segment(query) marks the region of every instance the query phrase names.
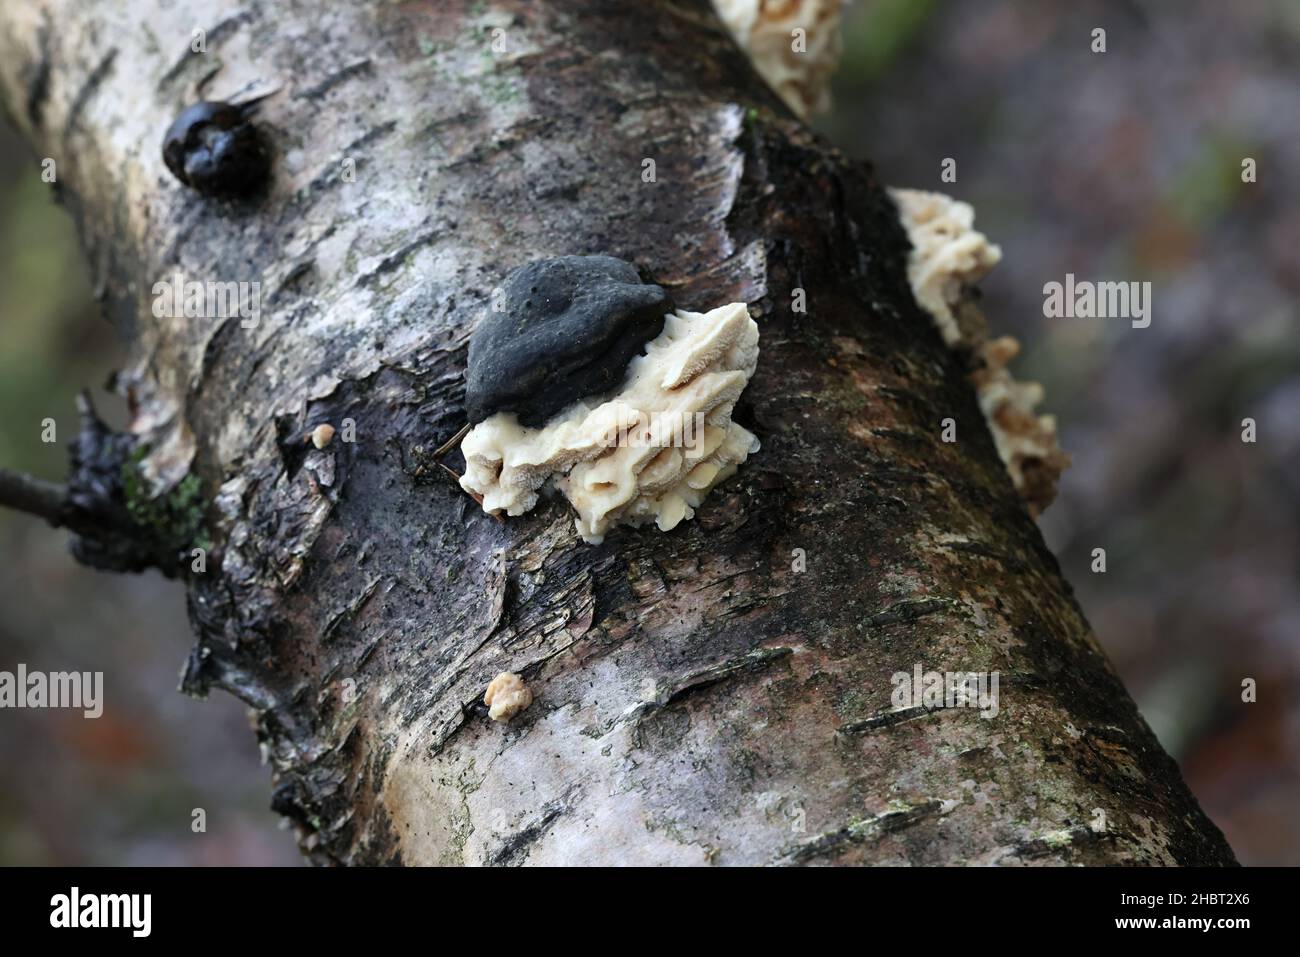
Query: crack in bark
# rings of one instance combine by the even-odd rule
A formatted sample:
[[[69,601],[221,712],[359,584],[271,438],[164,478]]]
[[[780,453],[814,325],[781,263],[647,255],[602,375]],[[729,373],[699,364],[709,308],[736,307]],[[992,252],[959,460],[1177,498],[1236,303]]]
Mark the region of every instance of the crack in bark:
[[[773,863],[777,866],[795,866],[809,863],[820,858],[839,855],[856,846],[872,842],[883,836],[904,830],[941,813],[942,802],[934,800],[904,809],[893,810],[849,824],[835,830],[820,834],[789,849]]]
[[[398,270],[413,252],[438,240],[442,233],[434,229],[430,229],[411,240],[391,254],[383,258],[376,267],[358,276],[354,284],[357,288],[365,288],[371,286],[382,276]]]
[[[331,73],[315,85],[295,94],[295,98],[313,101],[320,99],[324,94],[345,81],[371,72],[373,67],[372,60],[368,57],[347,65]]]
[[[69,140],[80,122],[82,113],[99,88],[103,85],[113,67],[114,62],[118,54],[118,50],[115,46],[107,51],[80,87],[71,105],[65,123],[63,134],[65,141]]]
[[[538,815],[528,824],[508,837],[486,857],[484,863],[490,866],[520,866],[538,841],[546,835],[558,819],[572,810],[572,798],[581,791],[575,786],[568,789],[564,795],[543,805]]]
[[[52,68],[51,35],[51,25],[47,12],[38,33],[37,42],[39,57],[29,74],[26,102],[27,116],[33,127],[39,129],[42,125],[44,109],[49,97]]]
[[[795,649],[787,646],[758,648],[736,658],[690,672],[674,682],[669,690],[659,692],[653,700],[641,702],[627,709],[600,732],[602,737],[624,726],[637,725],[649,716],[683,700],[690,695],[711,687],[734,677],[745,676],[794,654]]]
[[[882,610],[871,615],[866,620],[866,624],[871,627],[878,627],[883,625],[913,622],[922,617],[951,610],[959,606],[953,599],[933,598],[923,598],[899,601]]]
[[[979,709],[968,706],[949,707],[945,705],[930,707],[922,704],[899,709],[884,709],[865,718],[847,722],[836,728],[836,733],[849,736],[869,733],[946,712],[966,711],[979,715]],[[1041,690],[1045,683],[1039,676],[1028,672],[999,672],[999,694],[1004,690]]]
[[[940,543],[939,547],[957,552],[974,555],[1000,563],[1016,574],[1024,574],[1030,572],[1030,566],[1023,560],[1011,554],[1000,551],[983,542],[969,541],[967,542],[950,542]]]
[[[907,708],[883,711],[864,719],[845,723],[835,730],[838,734],[853,735],[889,728],[902,723],[929,716],[943,711],[956,710],[941,707],[933,709],[918,705]]]
[[[1077,849],[1108,842],[1115,842],[1118,836],[1110,831],[1096,831],[1089,825],[1080,824],[1069,828],[1056,831],[1029,840],[1021,841],[1003,848],[993,856],[993,863],[998,863],[1009,858],[1038,859],[1062,854],[1066,849]]]
[[[248,11],[242,11],[220,21],[204,34],[205,47],[212,47],[212,50],[194,50],[191,43],[186,50],[161,77],[158,83],[158,89],[161,93],[178,78],[191,63],[202,61],[208,52],[212,52],[237,30],[241,26],[252,21],[252,14]]]

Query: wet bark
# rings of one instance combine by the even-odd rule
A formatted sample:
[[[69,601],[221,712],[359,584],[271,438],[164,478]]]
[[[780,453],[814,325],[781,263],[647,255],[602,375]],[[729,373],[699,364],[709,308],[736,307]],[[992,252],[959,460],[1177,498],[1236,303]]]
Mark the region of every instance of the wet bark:
[[[868,167],[848,160],[797,123],[754,74],[702,0],[340,4],[34,0],[0,9],[0,92],[37,156],[56,160],[59,194],[79,223],[107,309],[134,357],[118,379],[134,413],[116,497],[151,541],[148,555],[186,578],[197,643],[183,675],[187,692],[227,689],[249,703],[277,781],[272,805],[294,821],[311,860],[352,863],[1230,863],[1234,859],[1121,687],[1000,463],[960,365],[910,297],[898,215]],[[598,547],[579,541],[563,501],[503,523],[484,515],[429,455],[462,426],[466,337],[506,271],[535,257],[607,253],[629,260],[689,310],[744,299],[760,322],[761,361],[736,413],[764,447],[676,531],[620,529]],[[268,195],[234,206],[199,198],[168,176],[159,153],[163,131],[189,101],[274,91],[259,112],[276,153]],[[892,709],[892,674],[923,669],[1000,672],[1000,711]],[[261,321],[155,316],[154,284],[180,273],[188,280],[261,282]],[[489,722],[480,697],[501,670],[523,673],[537,700],[508,726]],[[320,451],[302,439],[318,422],[356,425]],[[190,570],[190,546],[210,549],[206,573]],[[957,420],[959,442],[940,442],[940,420]],[[190,52],[193,29],[205,29],[207,52]],[[793,289],[806,290],[807,313],[791,310]]]

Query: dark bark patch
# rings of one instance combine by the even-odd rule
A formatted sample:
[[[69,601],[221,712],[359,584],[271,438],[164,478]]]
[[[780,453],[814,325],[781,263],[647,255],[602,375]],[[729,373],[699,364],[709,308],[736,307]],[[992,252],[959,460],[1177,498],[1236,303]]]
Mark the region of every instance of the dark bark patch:
[[[51,42],[51,28],[47,12],[46,19],[38,34],[39,57],[34,66],[28,71],[26,109],[29,120],[34,127],[39,129],[42,124],[45,106],[49,98],[52,61]]]
[[[295,94],[296,98],[311,101],[318,100],[331,90],[340,84],[350,79],[369,74],[373,68],[372,62],[368,57],[350,64],[333,72],[314,85],[302,91]]]
[[[77,128],[82,113],[97,91],[103,84],[111,72],[118,50],[114,47],[107,51],[83,83],[75,96],[65,123],[64,132],[65,140],[69,138]]]

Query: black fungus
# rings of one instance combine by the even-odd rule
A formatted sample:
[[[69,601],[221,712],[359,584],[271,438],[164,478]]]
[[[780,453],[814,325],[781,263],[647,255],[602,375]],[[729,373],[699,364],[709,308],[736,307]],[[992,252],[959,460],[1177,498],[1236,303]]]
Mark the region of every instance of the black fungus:
[[[168,168],[179,181],[205,195],[221,198],[236,198],[253,194],[267,181],[270,165],[270,154],[262,135],[251,119],[253,103],[239,105],[215,101],[201,101],[185,109],[172,124],[164,137],[163,156]]]
[[[648,341],[658,336],[673,305],[667,291],[656,285],[642,283],[633,265],[609,256],[567,256],[533,262],[512,271],[505,279],[497,310],[490,309],[471,335],[468,357],[466,407],[471,425],[501,411],[515,412],[522,424],[537,427],[573,401],[612,390],[622,382],[628,365]]]

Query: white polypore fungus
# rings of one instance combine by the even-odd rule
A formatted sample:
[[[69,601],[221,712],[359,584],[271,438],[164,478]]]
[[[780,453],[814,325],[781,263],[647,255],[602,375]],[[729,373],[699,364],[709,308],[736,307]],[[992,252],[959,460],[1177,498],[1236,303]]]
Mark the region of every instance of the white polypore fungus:
[[[971,290],[1001,259],[1001,250],[973,227],[974,211],[970,205],[938,193],[893,188],[892,194],[912,245],[908,266],[909,281],[918,304],[930,313],[948,346],[969,356],[970,377],[999,452],[1019,493],[1036,516],[1055,498],[1057,481],[1070,459],[1058,446],[1055,417],[1035,414],[1034,409],[1044,396],[1040,383],[1015,381],[1006,366],[1019,350],[1019,343],[1011,336],[989,341],[987,324]]]
[[[946,344],[951,348],[973,348],[988,335],[984,319],[968,293],[1001,259],[1001,249],[973,227],[974,211],[970,205],[942,194],[917,190],[893,189],[890,193],[898,205],[902,221],[913,248],[908,261],[908,276],[917,302],[933,317]]]
[[[531,705],[533,696],[520,675],[508,672],[501,672],[490,682],[485,692],[483,700],[484,704],[489,707],[489,717],[493,720],[507,722]]]
[[[753,434],[731,420],[732,409],[756,368],[759,332],[744,303],[732,303],[704,313],[681,311],[666,316],[663,332],[629,363],[624,383],[616,392],[577,401],[537,428],[523,427],[513,413],[500,412],[482,421],[468,433],[461,445],[467,464],[460,485],[480,497],[485,511],[517,516],[535,507],[541,487],[550,480],[576,509],[578,534],[595,544],[616,524],[642,525],[653,521],[665,532],[692,516],[709,491],[730,476],[760,445]]]
[[[1057,481],[1070,460],[1059,448],[1054,417],[1033,413],[1044,393],[1039,383],[1017,383],[1005,366],[1020,348],[1011,336],[989,342],[987,325],[972,293],[973,286],[1001,259],[1001,250],[973,227],[974,212],[971,206],[938,193],[891,189],[912,244],[908,272],[916,301],[931,315],[948,346],[969,356],[970,376],[1001,457],[1030,512],[1037,515],[1055,499]],[[843,0],[714,0],[714,8],[761,75],[802,118],[827,108],[829,80],[838,65],[841,50],[840,19]],[[802,29],[806,48],[801,54],[792,47],[795,29]]]
[[[738,43],[749,55],[759,73],[797,115],[804,117],[830,108],[829,81],[837,67],[841,53],[840,18],[844,0],[714,0],[715,9]]]

